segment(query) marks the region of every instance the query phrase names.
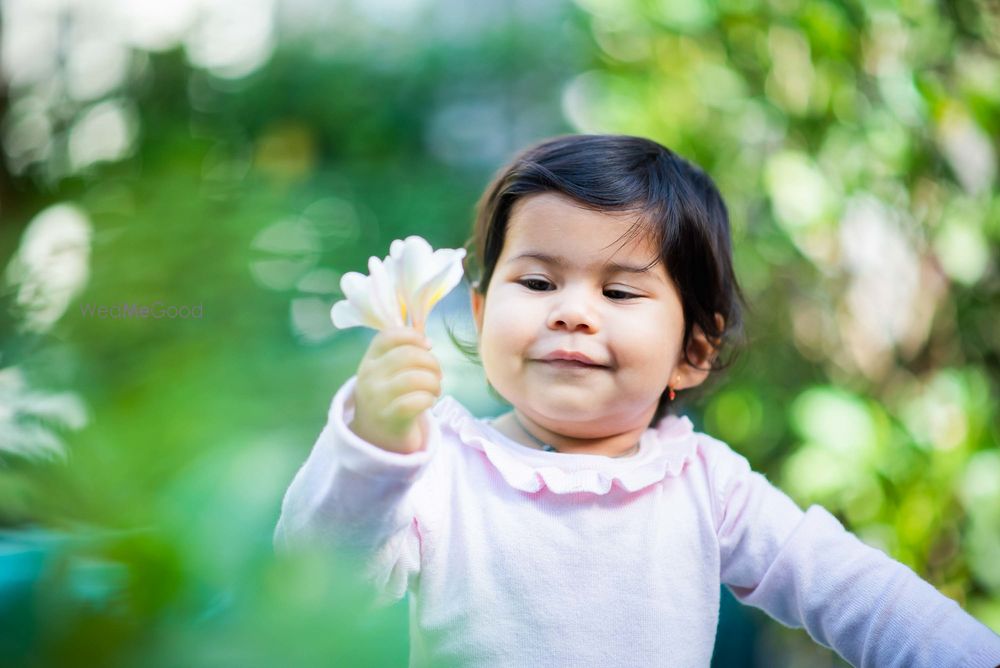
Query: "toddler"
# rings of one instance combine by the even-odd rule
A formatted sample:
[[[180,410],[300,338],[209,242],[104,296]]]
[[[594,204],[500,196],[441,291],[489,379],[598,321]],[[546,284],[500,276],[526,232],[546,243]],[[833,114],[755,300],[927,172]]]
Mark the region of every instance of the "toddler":
[[[441,371],[427,338],[413,327],[392,327],[376,334],[354,375],[334,396],[326,427],[286,493],[274,540],[279,549],[309,542],[363,553],[371,578],[387,602],[410,594],[411,666],[710,666],[718,618],[721,585],[784,624],[801,628],[856,666],[992,668],[1000,663],[1000,638],[903,565],[861,542],[819,505],[802,510],[724,443],[694,429],[688,418],[670,412],[678,394],[697,386],[720,367],[719,354],[741,331],[741,295],[734,275],[727,209],[709,176],[654,141],[634,137],[589,135],[558,137],[529,148],[498,174],[479,203],[467,272],[475,270],[470,295],[482,364],[489,383],[513,408],[493,421],[475,417],[454,397],[441,396]]]

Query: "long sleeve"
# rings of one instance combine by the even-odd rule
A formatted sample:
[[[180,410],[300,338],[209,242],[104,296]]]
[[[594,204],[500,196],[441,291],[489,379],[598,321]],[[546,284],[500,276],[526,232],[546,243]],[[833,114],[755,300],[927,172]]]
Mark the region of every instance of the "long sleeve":
[[[718,503],[722,580],[740,601],[758,607],[788,627],[804,627],[813,639],[837,652],[849,662],[858,667],[898,668],[993,668],[1000,665],[1000,638],[904,565],[856,538],[822,507],[812,506],[804,514],[789,498],[760,475],[751,471],[743,458],[733,454],[728,473],[720,475]]]
[[[358,437],[347,426],[353,417],[353,391],[357,377],[351,377],[336,394],[325,425],[307,460],[299,470],[284,497],[280,516],[274,534],[275,549],[279,551],[302,547],[334,548],[360,556],[368,565],[367,577],[374,583],[384,603],[402,597],[411,579],[420,572],[420,534],[412,497],[415,485],[425,472],[440,440],[438,425],[425,414],[421,416],[428,437],[426,450],[410,454],[388,452]]]

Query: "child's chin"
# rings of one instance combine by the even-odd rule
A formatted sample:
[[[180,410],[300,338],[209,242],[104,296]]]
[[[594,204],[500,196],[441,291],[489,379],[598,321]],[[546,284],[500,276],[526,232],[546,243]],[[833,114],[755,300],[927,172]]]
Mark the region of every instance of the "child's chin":
[[[567,436],[588,437],[590,433],[571,433],[572,427],[592,423],[597,423],[601,422],[604,411],[595,410],[594,400],[551,400],[555,398],[550,396],[550,400],[536,405],[536,410],[532,413],[537,413],[541,419],[563,426],[562,432]]]

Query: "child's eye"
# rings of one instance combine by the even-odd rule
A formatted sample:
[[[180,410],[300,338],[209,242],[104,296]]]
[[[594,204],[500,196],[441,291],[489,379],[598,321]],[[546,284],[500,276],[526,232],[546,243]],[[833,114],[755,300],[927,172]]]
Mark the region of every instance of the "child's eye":
[[[545,291],[550,284],[549,282],[541,279],[536,279],[531,278],[518,281],[520,284],[533,291]]]
[[[609,298],[616,300],[620,300],[636,298],[639,296],[622,290],[606,290],[605,293]]]

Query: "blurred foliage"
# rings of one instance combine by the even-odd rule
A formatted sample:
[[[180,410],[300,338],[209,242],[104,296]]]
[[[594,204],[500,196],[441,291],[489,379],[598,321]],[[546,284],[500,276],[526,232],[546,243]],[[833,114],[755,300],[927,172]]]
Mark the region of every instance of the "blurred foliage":
[[[996,185],[1000,127],[1000,17],[989,3],[876,2],[582,0],[573,4],[377,2],[184,2],[154,18],[125,3],[4,1],[3,165],[0,175],[0,262],[7,267],[0,297],[0,517],[0,653],[22,665],[389,665],[406,663],[406,604],[372,615],[345,555],[272,556],[270,540],[283,492],[318,434],[332,393],[354,371],[369,337],[361,331],[334,332],[327,316],[342,274],[387,251],[389,240],[418,232],[437,246],[460,246],[468,236],[473,204],[491,174],[513,152],[534,140],[564,132],[623,132],[651,136],[699,163],[718,183],[731,209],[738,271],[751,305],[746,359],[686,407],[703,429],[727,441],[802,504],[822,503],[865,539],[906,563],[993,628],[1000,629],[1000,418],[997,413],[1000,201]],[[802,635],[755,616],[761,665],[838,665],[837,659]],[[477,372],[441,346],[447,386],[480,413],[495,409]],[[100,318],[85,309],[124,304],[200,307],[201,318]],[[465,306],[457,293],[436,312],[461,322]],[[430,333],[447,344],[441,322]]]

